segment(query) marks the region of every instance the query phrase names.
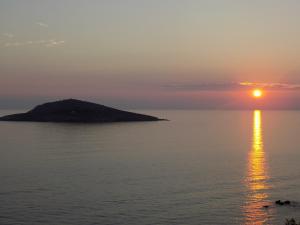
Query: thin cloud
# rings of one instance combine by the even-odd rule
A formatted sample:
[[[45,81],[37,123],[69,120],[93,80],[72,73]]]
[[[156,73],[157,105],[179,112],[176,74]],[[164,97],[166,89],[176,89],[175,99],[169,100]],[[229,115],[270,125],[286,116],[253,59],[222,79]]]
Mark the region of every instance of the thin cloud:
[[[64,44],[66,42],[63,40],[59,40],[51,39],[49,40],[38,40],[30,41],[32,40],[21,42],[8,42],[4,43],[3,47],[12,47],[29,46],[36,46],[53,47],[60,46]]]
[[[268,89],[269,90],[300,90],[300,84],[284,83],[264,83],[246,82],[240,82],[239,84],[242,86],[247,87]]]
[[[16,47],[24,45],[24,43],[18,42],[10,42],[8,43],[4,43],[4,47]]]
[[[43,22],[37,22],[35,23],[41,27],[48,28],[49,26],[49,25]]]
[[[50,40],[46,45],[46,47],[54,47],[59,46],[65,44],[65,41]]]
[[[269,83],[247,82],[202,82],[200,83],[176,83],[163,85],[161,86],[163,89],[175,91],[224,91],[245,90],[255,88],[261,88],[267,90],[279,90],[283,91],[296,90],[300,90],[300,84],[286,83]]]
[[[3,33],[3,37],[4,36],[7,38],[14,38],[14,35],[10,33]]]
[[[239,83],[233,82],[204,82],[200,83],[183,83],[185,84],[179,83],[168,84],[161,86],[165,89],[180,91],[217,91],[232,90],[239,89],[240,87]]]

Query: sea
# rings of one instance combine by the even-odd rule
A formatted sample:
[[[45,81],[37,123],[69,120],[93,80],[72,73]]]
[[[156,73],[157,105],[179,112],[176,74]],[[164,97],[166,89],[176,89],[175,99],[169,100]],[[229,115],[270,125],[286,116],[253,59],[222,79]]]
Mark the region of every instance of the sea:
[[[265,224],[284,225],[286,218],[294,218],[300,222],[300,111],[271,111],[257,110],[241,111],[219,110],[137,110],[140,112],[168,119],[170,121],[144,122],[128,122],[97,124],[42,123],[32,122],[0,122],[0,225],[7,225],[205,225],[209,224],[218,225],[260,225]],[[276,205],[277,200],[290,201],[290,204]],[[8,114],[13,111],[1,110],[0,115]]]

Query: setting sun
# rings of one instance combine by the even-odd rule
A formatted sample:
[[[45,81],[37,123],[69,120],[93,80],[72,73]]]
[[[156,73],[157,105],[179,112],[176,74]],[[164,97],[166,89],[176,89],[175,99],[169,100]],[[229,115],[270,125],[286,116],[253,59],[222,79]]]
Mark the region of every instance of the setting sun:
[[[262,90],[258,89],[255,89],[255,91],[254,89],[252,93],[253,97],[258,98],[262,97],[263,93]]]

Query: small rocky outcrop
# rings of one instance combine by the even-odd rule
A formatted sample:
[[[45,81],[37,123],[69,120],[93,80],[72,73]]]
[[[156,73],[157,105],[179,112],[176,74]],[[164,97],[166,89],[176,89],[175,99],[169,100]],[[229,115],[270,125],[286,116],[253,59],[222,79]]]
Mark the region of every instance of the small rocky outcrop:
[[[276,206],[277,205],[282,205],[280,206],[285,205],[291,205],[291,202],[288,200],[284,201],[279,200],[275,201]]]

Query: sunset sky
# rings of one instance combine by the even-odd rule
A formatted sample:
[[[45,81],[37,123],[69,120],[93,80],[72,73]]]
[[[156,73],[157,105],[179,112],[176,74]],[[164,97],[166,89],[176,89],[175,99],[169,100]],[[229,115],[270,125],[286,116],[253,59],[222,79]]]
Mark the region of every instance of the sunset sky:
[[[122,0],[0,0],[0,108],[19,108],[32,105],[46,101],[67,98],[78,98],[125,108],[217,108],[240,109],[257,107],[273,109],[300,108],[300,42],[300,28],[299,23],[300,1],[295,0]],[[249,90],[257,87],[264,88],[265,94],[260,100],[251,98]]]

